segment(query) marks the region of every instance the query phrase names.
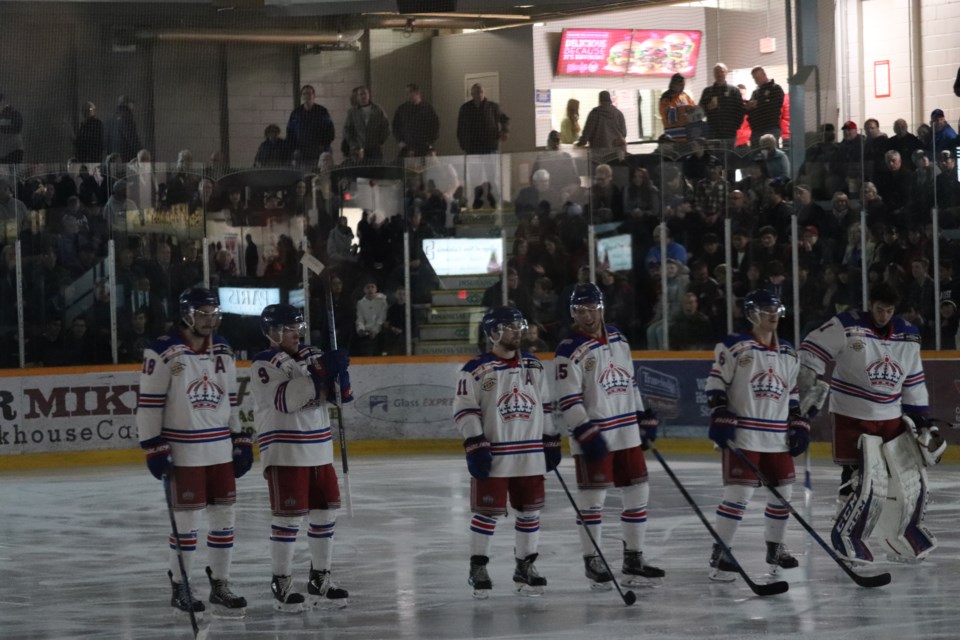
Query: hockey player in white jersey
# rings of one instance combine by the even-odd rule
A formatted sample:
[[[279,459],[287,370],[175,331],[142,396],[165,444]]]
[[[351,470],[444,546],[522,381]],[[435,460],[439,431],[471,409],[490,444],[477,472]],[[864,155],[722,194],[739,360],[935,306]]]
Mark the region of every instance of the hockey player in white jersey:
[[[838,553],[856,562],[872,562],[875,556],[866,541],[873,533],[894,560],[915,561],[924,558],[936,545],[936,538],[922,524],[927,497],[926,466],[937,462],[946,445],[928,418],[928,397],[920,351],[919,329],[895,314],[900,295],[889,283],[878,283],[870,289],[868,310],[842,312],[809,334],[800,346],[801,368],[800,378],[801,410],[807,415],[815,415],[829,394],[833,426],[833,461],[842,467],[838,512],[831,534],[831,542]],[[830,362],[835,364],[829,384],[822,379]]]
[[[621,488],[623,508],[620,517],[623,534],[624,553],[622,569],[625,585],[634,586],[665,576],[663,570],[645,563],[642,550],[645,537],[649,494],[648,473],[641,447],[655,440],[658,422],[655,414],[644,407],[635,378],[630,346],[623,335],[613,325],[604,325],[602,293],[594,283],[580,283],[574,287],[569,302],[573,323],[571,336],[560,343],[556,349],[555,374],[557,401],[570,435],[570,446],[575,459],[578,488],[577,502],[584,520],[577,522],[586,574],[592,589],[607,590],[612,588],[612,577],[596,552],[585,528],[589,526],[595,540],[601,541],[602,511],[608,487]]]
[[[272,588],[275,610],[292,613],[302,612],[306,606],[319,607],[330,605],[339,608],[347,606],[348,593],[333,582],[331,572],[336,512],[341,503],[334,459],[327,399],[334,396],[333,384],[338,380],[344,402],[351,399],[347,357],[340,351],[322,352],[317,348],[301,343],[305,329],[303,314],[288,303],[265,306],[261,314],[261,328],[271,347],[257,354],[252,361],[251,378],[255,422],[264,474],[268,484],[272,517],[271,526]],[[307,585],[307,599],[293,588],[292,567],[295,542],[303,520],[307,515],[308,529],[307,534],[311,563]]]
[[[800,415],[797,379],[800,361],[791,343],[777,338],[777,327],[786,310],[779,297],[766,290],[755,290],[744,298],[743,313],[751,326],[749,331],[730,335],[715,347],[715,359],[707,379],[706,390],[711,413],[709,436],[722,450],[724,496],[716,512],[716,530],[725,544],[730,548],[748,504],[760,482],[757,476],[741,458],[729,450],[730,441],[747,456],[769,481],[776,482],[777,490],[784,500],[790,501],[795,475],[794,457],[806,452],[809,442],[810,424]],[[768,489],[765,517],[766,560],[773,574],[798,566],[798,561],[785,549],[784,540],[789,508]],[[726,582],[735,580],[737,573],[733,560],[715,542],[710,560],[712,580]]]
[[[492,541],[498,518],[507,515],[507,496],[515,513],[515,570],[513,578],[517,591],[524,595],[541,595],[547,583],[534,566],[538,553],[541,510],[544,504],[544,474],[556,468],[561,458],[561,440],[553,423],[552,408],[544,368],[536,356],[518,351],[527,323],[520,311],[512,307],[494,307],[482,317],[481,327],[490,344],[489,352],[471,360],[461,369],[454,401],[455,422],[463,440],[468,470],[471,476],[470,571],[468,582],[474,589],[474,598],[486,599],[493,587],[487,569]]]
[[[234,542],[236,479],[245,474],[253,464],[252,438],[240,430],[235,359],[231,346],[216,333],[220,320],[219,297],[209,289],[195,288],[184,291],[179,300],[181,327],[157,339],[145,350],[138,397],[137,422],[140,445],[145,450],[149,471],[159,479],[168,478],[171,498],[187,580],[181,575],[174,541],[171,532],[168,575],[172,588],[171,606],[181,611],[189,611],[186,587],[197,542],[200,515],[205,509],[208,522],[207,546],[209,566],[205,568],[211,587],[209,600],[214,614],[229,617],[244,616],[246,600],[232,592],[229,586],[229,573]],[[193,609],[197,614],[205,610],[204,603],[193,596]]]

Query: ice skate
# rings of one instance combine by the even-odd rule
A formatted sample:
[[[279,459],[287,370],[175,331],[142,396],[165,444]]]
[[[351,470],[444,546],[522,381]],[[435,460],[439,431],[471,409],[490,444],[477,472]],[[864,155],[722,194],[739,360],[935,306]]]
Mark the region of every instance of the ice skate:
[[[769,573],[774,576],[780,575],[784,569],[792,569],[799,566],[798,560],[788,552],[785,546],[781,543],[769,542],[766,543],[767,548],[766,561],[770,568]]]
[[[522,559],[516,558],[516,567],[513,579],[518,593],[522,595],[531,596],[539,596],[543,594],[547,582],[546,578],[540,576],[534,564],[538,556],[537,552]]]
[[[631,551],[625,549],[622,567],[622,572],[625,577],[622,582],[623,585],[635,587],[652,586],[659,584],[661,578],[665,577],[665,572],[661,569],[645,563],[643,559],[643,553],[640,551]]]
[[[489,560],[488,556],[483,556],[476,555],[470,557],[470,574],[467,583],[474,587],[473,596],[476,599],[488,599],[492,587],[492,582],[487,571],[486,566]]]
[[[168,571],[168,576],[172,588],[171,605],[177,612],[190,613],[190,607],[189,603],[191,594],[188,593],[185,581],[178,583],[173,581],[173,575],[171,571]],[[200,620],[205,609],[203,602],[194,597],[192,600],[192,608],[196,618]]]
[[[211,614],[217,617],[230,618],[239,618],[245,616],[246,599],[235,594],[230,590],[228,581],[215,579],[212,576],[212,571],[209,565],[206,569],[206,574],[210,583],[210,590],[209,601],[211,605]]]
[[[293,582],[291,576],[287,576],[273,575],[271,583],[271,589],[275,598],[273,606],[274,610],[286,613],[300,613],[304,611],[305,607],[305,600],[303,595],[294,591],[292,586]]]
[[[311,564],[308,586],[309,603],[312,608],[345,608],[348,604],[348,592],[334,583],[329,570],[315,570]]]
[[[719,544],[715,543],[714,545],[709,563],[711,570],[708,577],[712,580],[718,582],[732,582],[736,580],[737,574],[737,566],[729,555],[725,553]]]
[[[597,591],[608,591],[612,589],[612,582],[613,578],[603,562],[597,554],[592,556],[584,556],[585,574],[590,583],[590,589]]]

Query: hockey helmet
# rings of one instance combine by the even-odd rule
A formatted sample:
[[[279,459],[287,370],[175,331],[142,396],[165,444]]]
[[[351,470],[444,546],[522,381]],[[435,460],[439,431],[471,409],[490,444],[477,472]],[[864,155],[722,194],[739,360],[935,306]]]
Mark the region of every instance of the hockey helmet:
[[[775,313],[781,318],[785,316],[785,308],[779,296],[770,291],[762,289],[757,289],[747,294],[744,299],[743,304],[744,315],[751,323],[755,323],[754,316],[761,311],[765,311],[771,313]]]
[[[522,331],[526,331],[528,327],[527,322],[520,311],[517,308],[508,306],[500,306],[492,308],[485,313],[481,321],[481,327],[486,337],[495,342],[499,339],[494,337],[494,334],[500,334],[504,327],[508,326],[516,330]]]
[[[603,294],[597,285],[591,282],[579,283],[575,285],[571,294],[569,304],[571,314],[575,307],[586,305],[597,305],[598,309],[603,309],[604,303],[604,299]]]
[[[292,305],[286,304],[272,304],[267,306],[262,310],[260,318],[260,327],[263,335],[279,343],[279,335],[276,330],[286,328],[297,330],[302,336],[306,327],[302,311]]]
[[[219,321],[220,311],[220,301],[217,293],[209,289],[197,287],[184,290],[179,297],[179,307],[181,320],[189,327],[194,327],[195,313],[202,307],[210,306],[215,309],[211,312],[206,312],[210,315],[215,315]]]

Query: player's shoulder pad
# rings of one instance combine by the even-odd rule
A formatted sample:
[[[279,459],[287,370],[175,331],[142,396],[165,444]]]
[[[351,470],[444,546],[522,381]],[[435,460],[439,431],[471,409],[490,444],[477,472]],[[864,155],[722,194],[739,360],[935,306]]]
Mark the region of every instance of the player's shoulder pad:
[[[462,367],[461,371],[465,373],[473,373],[483,366],[490,362],[495,357],[490,353],[484,353],[470,360]]]
[[[752,337],[748,334],[744,333],[730,333],[722,340],[721,344],[729,350],[742,343],[751,341]]]
[[[271,348],[262,351],[253,356],[252,362],[268,362],[272,360],[277,354],[280,350],[275,348]]]
[[[229,343],[225,338],[219,335],[214,335],[212,338],[212,349],[215,354],[223,354],[234,358],[234,352],[231,345]]]
[[[149,344],[148,349],[153,351],[166,361],[175,354],[186,348],[186,344],[182,336],[177,333],[172,333],[159,336]]]
[[[612,341],[621,340],[625,341],[626,339],[616,326],[607,324],[609,325],[605,325],[608,341]]]
[[[786,355],[796,357],[797,353],[795,348],[793,344],[789,341],[781,338],[779,341],[779,352]]]
[[[895,315],[892,320],[892,328],[894,334],[902,334],[904,341],[920,343],[921,338],[919,328],[900,316]]]
[[[555,355],[559,357],[571,358],[574,352],[587,340],[585,337],[578,335],[573,335],[561,341],[556,348]]]
[[[866,326],[866,321],[862,314],[859,310],[848,310],[837,315],[836,318],[844,328],[854,326]],[[823,325],[825,328],[832,320]]]
[[[533,369],[542,370],[543,368],[542,362],[533,354],[525,352],[521,352],[520,357],[523,367]]]

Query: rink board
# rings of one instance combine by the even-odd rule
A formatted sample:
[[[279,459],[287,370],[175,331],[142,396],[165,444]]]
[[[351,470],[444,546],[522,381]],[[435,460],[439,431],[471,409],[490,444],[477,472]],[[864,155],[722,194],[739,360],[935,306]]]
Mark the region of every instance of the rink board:
[[[121,451],[139,447],[135,419],[139,368],[127,366],[112,366],[10,371],[0,373],[0,457],[28,454],[62,454]],[[413,452],[434,449],[432,442],[459,438],[452,420],[453,390],[464,358],[418,357],[413,358],[356,358],[350,368],[355,401],[344,406],[344,427],[349,441],[371,441]],[[661,437],[705,439],[708,412],[704,387],[710,364],[709,353],[683,354],[634,352],[636,377],[645,401],[656,409],[662,420]],[[931,415],[955,424],[960,423],[960,379],[957,358],[935,354],[924,362],[931,399]],[[248,430],[253,430],[253,404],[249,382],[249,363],[240,363],[238,374],[241,425]],[[829,426],[822,416],[815,425],[814,440],[829,441]],[[544,358],[545,369],[552,370],[552,360]],[[371,445],[375,454],[385,445]],[[948,440],[958,441],[953,432],[947,434]]]

